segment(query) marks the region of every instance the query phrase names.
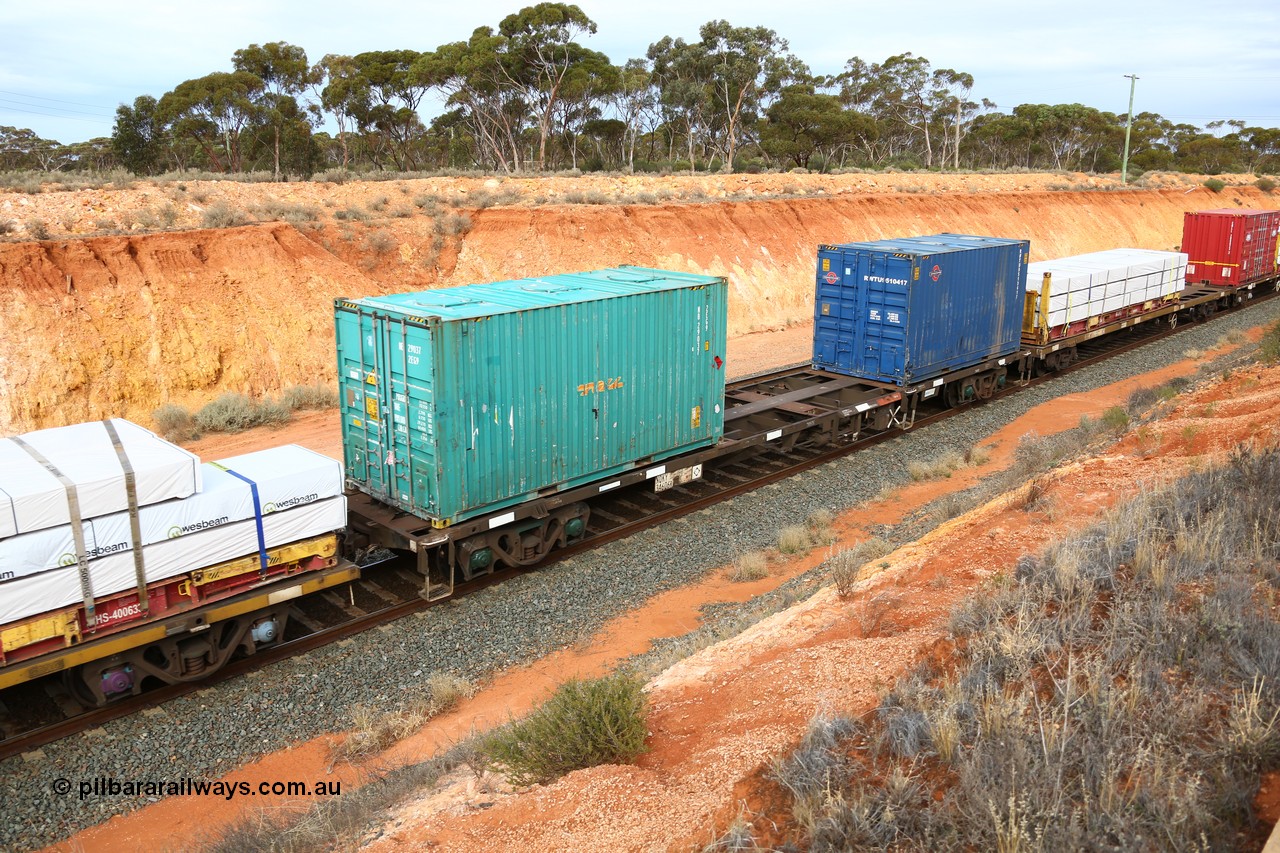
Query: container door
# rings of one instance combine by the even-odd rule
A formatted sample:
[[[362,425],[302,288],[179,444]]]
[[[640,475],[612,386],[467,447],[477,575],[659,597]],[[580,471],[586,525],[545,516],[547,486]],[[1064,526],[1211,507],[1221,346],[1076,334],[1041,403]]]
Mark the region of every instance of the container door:
[[[370,422],[369,469],[369,483],[376,496],[393,503],[398,497],[394,489],[396,457],[394,444],[391,437],[391,399],[389,378],[390,368],[388,332],[388,317],[372,314],[370,334],[367,341],[374,358],[373,369],[366,379],[366,414]]]
[[[860,284],[864,333],[860,354],[859,373],[868,376],[877,376],[895,381],[902,381],[905,364],[906,343],[907,296],[913,264],[910,259],[880,252],[864,254],[865,268]]]
[[[814,344],[814,366],[846,373],[853,368],[852,357],[858,312],[856,305],[857,296],[856,279],[843,252],[830,249],[820,249],[818,258],[816,287]]]
[[[359,483],[364,491],[383,499],[389,498],[383,462],[386,456],[384,428],[385,405],[379,389],[383,357],[378,316],[353,306],[351,310],[340,310],[337,316],[337,337],[340,380],[340,402],[344,435],[344,462],[348,479]]]

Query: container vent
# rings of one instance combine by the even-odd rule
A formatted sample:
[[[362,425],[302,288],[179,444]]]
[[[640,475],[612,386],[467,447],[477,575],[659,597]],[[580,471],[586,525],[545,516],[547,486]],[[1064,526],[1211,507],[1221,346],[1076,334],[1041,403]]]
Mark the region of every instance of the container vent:
[[[536,281],[523,285],[519,288],[527,292],[546,293],[562,293],[580,290],[580,287],[564,285],[541,281]]]
[[[426,299],[418,299],[412,300],[412,304],[428,308],[451,308],[475,304],[481,304],[481,300],[470,299],[466,297],[442,295]]]

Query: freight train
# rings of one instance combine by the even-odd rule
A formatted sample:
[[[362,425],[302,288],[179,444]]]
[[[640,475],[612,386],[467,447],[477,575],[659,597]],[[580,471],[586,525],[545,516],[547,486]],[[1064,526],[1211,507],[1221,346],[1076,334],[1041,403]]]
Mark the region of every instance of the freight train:
[[[1029,241],[953,234],[820,246],[816,254],[813,363],[751,382],[726,385],[726,278],[629,267],[334,303],[344,464],[289,446],[208,464],[130,423],[114,420],[0,438],[0,689],[59,672],[84,705],[101,705],[160,684],[197,680],[234,659],[280,642],[293,600],[359,579],[359,557],[379,547],[413,559],[427,599],[449,598],[456,585],[505,567],[532,565],[590,536],[594,502],[627,489],[674,490],[701,477],[705,468],[774,449],[851,443],[865,433],[911,427],[921,404],[959,406],[989,398],[1005,386],[1074,364],[1081,344],[1143,324],[1202,318],[1276,284],[1280,212],[1235,210],[1188,213],[1180,253],[1120,249],[1030,264]]]

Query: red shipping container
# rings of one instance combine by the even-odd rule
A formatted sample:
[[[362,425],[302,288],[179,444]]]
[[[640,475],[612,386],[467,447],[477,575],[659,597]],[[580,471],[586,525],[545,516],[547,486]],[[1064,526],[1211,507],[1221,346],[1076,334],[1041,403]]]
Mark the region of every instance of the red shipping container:
[[[1280,272],[1280,210],[1220,209],[1185,213],[1181,251],[1189,255],[1186,280],[1188,284],[1232,287],[1251,284],[1274,277]]]

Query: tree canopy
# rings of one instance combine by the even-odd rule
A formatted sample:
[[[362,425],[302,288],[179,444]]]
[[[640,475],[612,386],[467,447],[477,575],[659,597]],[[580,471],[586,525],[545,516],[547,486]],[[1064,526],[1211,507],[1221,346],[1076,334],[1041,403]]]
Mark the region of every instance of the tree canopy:
[[[328,55],[311,64],[303,47],[277,41],[236,49],[227,67],[178,84],[160,96],[142,95],[118,108],[111,138],[67,147],[25,129],[0,127],[0,168],[58,169],[121,166],[139,175],[189,167],[229,173],[269,169],[277,178],[330,168],[375,170],[480,169],[514,173],[572,168],[607,169],[923,168],[944,169],[1014,168],[1104,171],[1119,169],[1126,117],[1081,104],[1024,103],[1002,108],[979,95],[979,81],[963,69],[935,68],[926,57],[905,51],[878,61],[852,56],[837,74],[815,75],[774,30],[723,20],[707,21],[692,38],[667,34],[620,64],[588,46],[598,27],[577,5],[542,1],[475,29],[470,38],[427,49],[406,48]],[[1131,168],[1215,173],[1229,171],[1275,172],[1280,162],[1280,131],[1226,118],[1199,128],[1143,111],[1132,118]]]

